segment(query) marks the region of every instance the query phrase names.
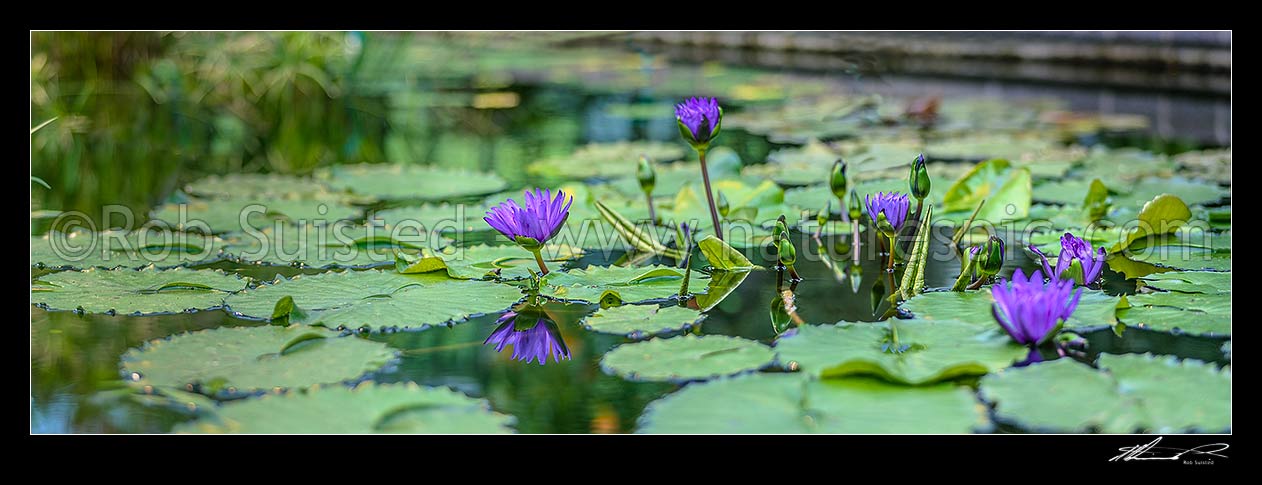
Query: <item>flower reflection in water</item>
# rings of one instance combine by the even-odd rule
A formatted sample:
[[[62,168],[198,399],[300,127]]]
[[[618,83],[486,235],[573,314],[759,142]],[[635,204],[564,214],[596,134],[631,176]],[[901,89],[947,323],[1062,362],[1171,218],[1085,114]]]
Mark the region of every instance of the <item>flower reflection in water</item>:
[[[495,322],[499,325],[484,342],[484,345],[494,344],[498,353],[511,344],[513,348],[512,359],[528,363],[537,360],[540,365],[544,365],[550,355],[557,364],[562,359],[571,359],[571,353],[564,341],[557,325],[547,314],[541,306],[527,304],[506,312]]]

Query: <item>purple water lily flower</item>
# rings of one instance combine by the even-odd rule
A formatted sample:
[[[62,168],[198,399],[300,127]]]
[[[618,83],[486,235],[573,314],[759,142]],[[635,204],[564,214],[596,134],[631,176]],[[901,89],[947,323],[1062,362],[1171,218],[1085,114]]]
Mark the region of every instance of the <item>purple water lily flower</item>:
[[[680,125],[682,135],[691,143],[695,145],[706,145],[720,132],[722,112],[716,98],[702,98],[692,97],[676,106],[675,112],[677,120]]]
[[[550,189],[537,189],[524,192],[525,206],[520,206],[511,198],[487,211],[485,221],[492,227],[510,239],[522,243],[518,238],[523,237],[531,238],[533,242],[541,245],[557,234],[568,217],[568,211],[573,201],[573,196],[567,198],[564,191],[558,190],[554,198]]]
[[[1049,277],[1058,278],[1073,278],[1073,275],[1063,275],[1065,271],[1071,267],[1074,260],[1079,261],[1082,269],[1082,281],[1078,281],[1079,284],[1087,285],[1096,281],[1102,271],[1107,254],[1104,246],[1096,249],[1088,242],[1067,231],[1061,238],[1061,250],[1054,267],[1050,264],[1045,254],[1031,244],[1029,248],[1041,258],[1043,270]]]
[[[896,192],[878,192],[877,196],[865,195],[865,200],[869,216],[873,224],[877,222],[879,213],[884,213],[887,220],[896,232],[900,231],[907,217],[909,206],[909,195]]]
[[[1026,345],[1037,345],[1049,338],[1060,325],[1072,315],[1084,290],[1080,288],[1075,291],[1073,282],[1069,280],[1053,279],[1045,283],[1041,271],[1035,270],[1028,279],[1021,269],[1016,269],[1010,283],[1002,280],[991,288],[995,302],[992,307],[994,317],[1002,328],[1017,342]]]
[[[532,315],[521,315],[513,311],[508,311],[495,322],[499,325],[485,341],[484,345],[494,343],[496,352],[501,352],[508,344],[513,346],[512,359],[529,363],[536,360],[543,366],[550,354],[557,363],[562,359],[571,359],[571,354],[555,324],[542,316]]]

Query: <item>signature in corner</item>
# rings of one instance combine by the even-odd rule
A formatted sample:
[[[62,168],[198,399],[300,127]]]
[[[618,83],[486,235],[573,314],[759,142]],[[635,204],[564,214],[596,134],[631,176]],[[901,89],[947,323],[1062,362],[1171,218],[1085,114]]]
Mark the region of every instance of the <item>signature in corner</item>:
[[[1188,454],[1203,455],[1214,457],[1226,458],[1226,455],[1219,454],[1230,446],[1225,443],[1218,443],[1202,445],[1188,449],[1156,446],[1163,438],[1159,437],[1148,444],[1118,448],[1122,453],[1110,459],[1109,461],[1155,460],[1178,460]]]

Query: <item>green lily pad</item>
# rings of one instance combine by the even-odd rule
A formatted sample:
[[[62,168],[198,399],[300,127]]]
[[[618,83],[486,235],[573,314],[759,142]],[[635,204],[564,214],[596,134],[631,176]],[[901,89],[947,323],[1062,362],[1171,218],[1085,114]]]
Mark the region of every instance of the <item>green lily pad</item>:
[[[338,332],[294,325],[289,327],[270,326],[252,327],[224,327],[182,334],[166,339],[154,340],[142,347],[130,350],[122,356],[122,372],[137,386],[167,387],[181,389],[191,385],[199,385],[212,396],[222,389],[231,393],[304,387],[316,384],[336,383],[352,379],[381,367],[395,357],[396,353],[385,344],[351,336],[340,337]]]
[[[265,199],[255,198],[235,198],[229,199],[191,200],[187,203],[167,204],[154,209],[153,218],[163,221],[171,227],[184,231],[211,233],[221,233],[245,230],[240,221],[243,215],[250,229],[261,229],[284,225],[298,225],[325,222],[330,224],[336,221],[360,218],[362,211],[334,200]]]
[[[1124,191],[1126,183],[1138,180],[1147,176],[1172,177],[1178,166],[1171,160],[1163,155],[1158,155],[1134,148],[1112,149],[1097,148],[1092,150],[1088,156],[1082,160],[1082,168],[1074,174],[1089,181],[1097,177],[1112,189]]]
[[[759,373],[690,384],[681,390],[649,404],[639,421],[636,433],[718,434],[723,433],[748,434],[830,433],[841,434],[880,433],[968,433],[987,421],[971,392],[966,387],[949,384],[922,386],[901,386],[866,378],[812,380],[798,374],[776,373]]]
[[[494,231],[483,219],[491,204],[444,204],[426,204],[416,207],[400,207],[377,212],[368,218],[369,223],[382,224],[390,228],[406,228],[412,233],[440,234],[449,237],[454,237],[467,233]],[[522,202],[522,192],[516,192],[513,196],[518,202]]]
[[[776,354],[770,347],[755,341],[722,335],[685,335],[673,338],[656,339],[620,345],[609,352],[601,359],[601,366],[608,372],[631,380],[664,381],[676,382],[707,379],[733,375],[766,367],[775,360]]]
[[[653,305],[623,305],[599,310],[595,314],[585,317],[581,323],[588,330],[604,333],[619,334],[636,340],[659,334],[688,329],[699,323],[705,317],[699,311],[677,306],[660,307]]]
[[[1055,141],[1046,138],[1023,136],[982,134],[953,137],[931,142],[925,147],[926,155],[935,159],[979,161],[1000,158],[1009,160],[1035,156],[1041,153],[1052,151],[1056,146]]]
[[[178,433],[220,433],[287,434],[313,433],[324,434],[405,433],[413,434],[512,433],[513,417],[493,412],[485,399],[475,399],[445,387],[420,387],[413,383],[401,384],[379,384],[365,382],[353,389],[341,386],[312,388],[306,391],[264,396],[224,405],[212,416],[179,425],[173,430]]]
[[[1117,193],[1111,196],[1114,206],[1139,208],[1158,195],[1169,194],[1178,197],[1188,205],[1207,204],[1214,203],[1229,195],[1227,190],[1220,188],[1217,184],[1178,177],[1167,178],[1147,177],[1137,181],[1115,182],[1108,188]],[[1040,184],[1034,191],[1034,198],[1040,201],[1073,205],[1081,205],[1089,189],[1091,180],[1071,179]]]
[[[1158,267],[1172,270],[1193,271],[1230,271],[1232,267],[1232,260],[1230,254],[1207,249],[1183,246],[1164,246],[1138,251],[1129,251],[1128,257],[1132,260],[1152,264]],[[1146,276],[1127,274],[1127,277]]]
[[[1232,273],[1228,272],[1169,272],[1151,275],[1141,278],[1141,282],[1145,286],[1161,290],[1188,293],[1219,294],[1231,294]]]
[[[546,284],[540,291],[541,295],[566,300],[600,302],[610,298],[626,303],[633,303],[670,298],[679,294],[684,277],[684,270],[666,265],[624,267],[614,266],[591,266],[581,269],[549,273],[545,278]],[[709,277],[696,271],[690,271],[689,294],[702,293]]]
[[[1102,372],[1067,358],[1009,370],[983,377],[980,388],[982,398],[995,404],[997,419],[1013,422],[1032,430],[1055,432],[1098,431],[1108,433],[1133,433],[1139,431],[1158,433],[1177,433],[1189,431],[1228,432],[1231,426],[1231,372],[1202,362],[1147,355],[1103,355],[1099,358]]]
[[[971,215],[981,201],[986,201],[976,216],[976,220],[994,222],[1023,219],[1028,216],[1032,198],[1032,184],[1030,171],[1025,167],[1013,168],[1010,162],[1004,159],[993,159],[978,164],[970,171],[947,188],[943,200],[943,218],[950,220],[960,219],[949,217],[949,213],[962,213],[964,220]]]
[[[1128,326],[1157,331],[1175,332],[1179,334],[1209,336],[1229,336],[1231,332],[1231,319],[1229,315],[1165,306],[1136,306],[1119,312],[1119,319]]]
[[[180,268],[163,271],[148,268],[140,270],[122,269],[108,270],[92,268],[82,271],[67,271],[43,275],[32,283],[31,303],[47,310],[81,310],[88,313],[157,314],[210,309],[222,306],[225,297],[246,287],[250,279],[218,270],[191,270]]]
[[[359,164],[355,165],[337,165],[319,173],[332,188],[385,200],[404,201],[440,201],[461,197],[490,194],[505,189],[508,184],[496,174],[428,166],[389,164]]]
[[[649,141],[594,143],[581,147],[570,155],[549,158],[532,162],[526,166],[527,173],[534,176],[557,179],[613,178],[634,175],[638,166],[638,159],[643,155],[656,162],[668,162],[682,159],[686,154],[686,146],[682,143],[669,143]]]
[[[538,273],[539,269],[533,255],[525,249],[515,244],[507,244],[494,246],[482,245],[461,248],[453,247],[438,252],[426,253],[425,257],[411,263],[407,271],[415,273],[443,270],[451,277],[462,279],[478,279],[494,277],[504,280],[519,279],[529,277],[531,271]],[[580,258],[584,255],[584,250],[561,244],[546,244],[540,252],[546,263],[556,264]],[[549,271],[561,269],[550,264]]]
[[[960,377],[981,375],[1006,367],[1027,354],[1027,349],[1012,342],[1006,335],[978,328],[976,324],[950,320],[896,320],[900,345],[906,346],[906,350],[900,353],[882,348],[892,344],[888,323],[853,323],[841,322],[835,325],[806,325],[799,327],[796,333],[781,337],[775,344],[781,361],[791,368],[798,367],[808,374],[827,378],[855,375],[874,375],[894,382],[917,385]]]
[[[331,189],[321,181],[311,178],[285,174],[234,173],[223,175],[211,175],[185,185],[184,191],[195,196],[210,198],[247,198],[262,197],[284,199],[325,199],[331,196]]]
[[[320,273],[315,275],[298,275],[291,279],[280,278],[274,283],[260,286],[232,296],[225,301],[229,313],[245,318],[260,319],[273,319],[277,303],[286,296],[291,297],[294,307],[309,314],[300,321],[314,325],[379,328],[392,326],[415,327],[465,319],[474,315],[504,310],[521,298],[520,288],[483,281],[457,280],[442,274],[401,274],[390,271],[369,270]]]
[[[235,261],[245,264],[264,264],[322,268],[363,268],[394,265],[396,253],[420,254],[422,248],[445,245],[447,240],[438,235],[358,225],[346,221],[330,225],[277,227],[227,236],[229,243],[227,249]]]
[[[1230,148],[1216,149],[1186,152],[1175,156],[1174,160],[1186,171],[1199,177],[1220,182],[1231,183],[1232,152]]]
[[[901,307],[910,312],[918,319],[931,320],[956,320],[987,328],[1000,328],[994,319],[992,311],[993,298],[989,286],[976,291],[956,292],[947,291],[923,293],[904,302]],[[1115,313],[1121,297],[1110,296],[1099,290],[1082,289],[1083,293],[1074,312],[1063,327],[1067,329],[1086,329],[1112,326],[1118,322]]]
[[[91,267],[108,268],[141,268],[151,264],[160,269],[182,266],[208,264],[224,258],[225,241],[217,237],[193,233],[177,232],[159,229],[152,230],[91,232],[87,231],[74,231],[67,233],[56,231],[31,238],[31,266],[55,269],[83,269]]]

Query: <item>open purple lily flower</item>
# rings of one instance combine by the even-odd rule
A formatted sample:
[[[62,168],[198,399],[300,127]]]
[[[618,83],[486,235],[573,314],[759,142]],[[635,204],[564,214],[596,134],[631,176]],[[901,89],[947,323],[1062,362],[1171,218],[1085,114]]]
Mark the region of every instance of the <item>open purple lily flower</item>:
[[[721,126],[722,110],[718,103],[716,98],[702,98],[692,97],[676,106],[675,113],[681,135],[698,150],[703,150],[720,132]]]
[[[555,324],[540,313],[530,312],[522,314],[509,310],[495,322],[499,325],[485,341],[484,345],[494,343],[496,352],[501,352],[508,344],[513,346],[512,359],[529,363],[535,360],[541,365],[545,364],[550,354],[557,363],[562,359],[571,359],[571,354]]]
[[[879,215],[883,213],[886,219],[893,228],[893,233],[898,233],[901,229],[906,220],[909,208],[909,195],[896,192],[878,192],[877,196],[865,195],[865,201],[872,224],[876,225],[879,219]]]
[[[1057,259],[1055,266],[1051,265],[1044,253],[1032,245],[1028,247],[1041,258],[1043,270],[1048,276],[1053,278],[1073,280],[1082,285],[1088,285],[1095,282],[1099,277],[1104,266],[1107,254],[1104,246],[1096,249],[1088,242],[1067,231],[1061,238],[1061,250]],[[1073,265],[1074,261],[1078,262],[1081,268],[1081,274],[1074,272],[1067,272]]]
[[[1028,279],[1019,267],[1014,273],[1011,282],[1001,281],[991,288],[995,302],[992,307],[993,315],[1001,327],[1018,343],[1033,346],[1041,344],[1052,337],[1075,310],[1083,290],[1078,288],[1075,292],[1073,281],[1056,279],[1045,282],[1039,270],[1035,270]]]
[[[559,232],[568,217],[568,211],[573,201],[573,196],[567,197],[564,191],[558,190],[554,198],[549,189],[537,189],[524,192],[525,206],[520,206],[512,199],[491,208],[484,219],[491,227],[534,254],[543,274],[549,273],[540,254],[541,247]]]

